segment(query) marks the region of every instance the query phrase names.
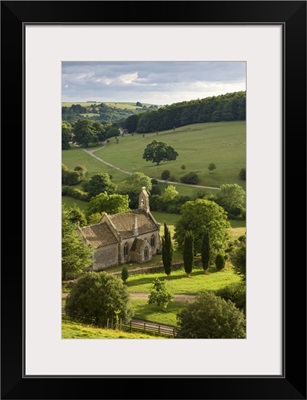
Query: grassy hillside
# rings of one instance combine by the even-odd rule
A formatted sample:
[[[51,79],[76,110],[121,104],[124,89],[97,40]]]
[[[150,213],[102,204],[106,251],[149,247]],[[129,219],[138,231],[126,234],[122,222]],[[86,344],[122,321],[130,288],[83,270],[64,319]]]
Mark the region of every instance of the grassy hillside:
[[[96,328],[91,326],[78,323],[71,321],[67,317],[63,316],[62,325],[62,338],[65,339],[144,339],[157,339],[160,337],[147,334],[135,332],[126,332],[107,329]]]
[[[126,136],[120,139],[118,145],[114,139],[104,148],[95,152],[97,156],[123,169],[133,172],[142,172],[152,178],[160,178],[162,170],[169,169],[175,180],[179,181],[180,177],[191,171],[196,172],[200,178],[200,185],[219,187],[223,183],[237,183],[243,186],[245,182],[239,179],[238,175],[241,168],[245,167],[246,159],[246,126],[245,121],[236,121],[234,122],[226,122],[195,124],[179,128],[174,131],[163,131],[158,134],[154,133],[142,135],[138,134]],[[154,140],[162,141],[172,146],[179,154],[177,160],[169,162],[163,162],[158,166],[150,162],[146,162],[142,157],[145,147]],[[214,162],[218,168],[211,173],[208,169],[208,164]],[[181,165],[185,165],[186,169],[182,170]]]

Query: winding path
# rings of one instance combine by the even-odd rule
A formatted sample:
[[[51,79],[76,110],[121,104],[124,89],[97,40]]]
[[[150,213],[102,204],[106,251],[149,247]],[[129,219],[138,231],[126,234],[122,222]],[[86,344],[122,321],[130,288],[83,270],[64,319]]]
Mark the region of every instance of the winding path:
[[[102,147],[93,149],[79,148],[82,150],[100,162],[101,162],[108,166],[121,172],[125,174],[132,175],[132,172],[127,171],[112,164],[102,159],[94,154],[93,153],[106,147],[106,142]],[[171,184],[185,186],[189,187],[207,189],[220,190],[220,188],[216,187],[205,186],[199,185],[194,185],[171,181],[167,180],[163,180],[157,179],[158,182]]]
[[[180,302],[192,301],[195,299],[195,295],[191,295],[177,294],[178,295],[174,295],[174,299],[172,300]],[[147,293],[129,293],[131,299],[138,299],[147,300],[149,296],[149,294]],[[67,298],[65,297],[67,297],[69,293],[62,293],[62,300]]]

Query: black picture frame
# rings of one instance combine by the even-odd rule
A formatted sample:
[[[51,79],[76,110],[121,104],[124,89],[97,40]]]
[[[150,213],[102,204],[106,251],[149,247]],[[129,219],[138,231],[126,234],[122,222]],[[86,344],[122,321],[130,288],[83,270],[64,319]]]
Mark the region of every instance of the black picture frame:
[[[1,398],[6,399],[166,399],[306,399],[306,247],[305,228],[303,234],[299,233],[298,225],[306,226],[306,1],[197,1],[162,2],[150,1],[131,2],[79,1],[1,1],[1,80],[2,90],[1,121],[2,161],[2,229],[1,304]],[[23,71],[24,53],[23,30],[26,23],[52,24],[173,24],[279,24],[283,26],[284,38],[283,49],[284,53],[283,90],[284,95],[283,148],[283,246],[284,290],[283,372],[282,376],[193,376],[189,377],[175,376],[136,376],[114,377],[42,376],[32,377],[23,375],[24,357],[24,299],[25,237],[24,214],[25,199],[24,146],[24,92]],[[7,166],[11,163],[3,155],[13,148],[19,166],[17,175]],[[22,201],[22,207],[12,205],[12,197]],[[149,389],[145,393],[138,385],[138,379],[142,380],[141,384]]]

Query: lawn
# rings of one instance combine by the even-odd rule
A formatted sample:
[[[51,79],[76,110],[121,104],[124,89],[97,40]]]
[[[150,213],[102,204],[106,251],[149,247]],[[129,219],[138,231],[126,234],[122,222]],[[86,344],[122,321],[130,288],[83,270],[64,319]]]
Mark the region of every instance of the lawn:
[[[177,326],[177,321],[176,314],[181,311],[184,307],[186,303],[182,302],[171,301],[168,305],[167,310],[162,310],[155,305],[151,304],[150,306],[146,300],[136,299],[132,299],[131,302],[134,312],[134,318],[141,319],[148,321],[174,326]]]
[[[71,208],[75,206],[79,207],[84,213],[86,213],[88,205],[88,203],[84,201],[70,197],[71,196],[62,196],[62,204],[64,204],[67,208]]]
[[[204,290],[215,291],[240,281],[240,277],[234,273],[233,267],[224,268],[224,270],[217,272],[215,268],[210,268],[205,275],[201,267],[194,267],[190,277],[187,277],[183,268],[171,272],[170,280],[163,271],[154,273],[146,273],[134,275],[130,275],[127,281],[127,288],[130,293],[149,293],[153,282],[156,278],[165,281],[167,289],[173,294],[190,294],[195,295]]]
[[[144,135],[137,134],[127,135],[121,139],[117,145],[115,141],[110,141],[107,147],[95,152],[97,156],[119,167],[131,172],[141,172],[152,178],[160,178],[163,170],[168,169],[178,182],[180,177],[191,171],[197,172],[200,178],[200,185],[217,187],[225,183],[237,183],[245,187],[245,182],[239,179],[239,171],[246,165],[246,126],[245,121],[234,121],[232,122],[206,123],[189,125],[179,128],[174,131],[166,131]],[[179,155],[176,161],[163,162],[158,166],[150,162],[146,162],[142,157],[145,147],[154,140],[163,141],[175,148]],[[213,161],[218,168],[209,173],[208,166]],[[181,165],[185,165],[185,170],[181,169]]]

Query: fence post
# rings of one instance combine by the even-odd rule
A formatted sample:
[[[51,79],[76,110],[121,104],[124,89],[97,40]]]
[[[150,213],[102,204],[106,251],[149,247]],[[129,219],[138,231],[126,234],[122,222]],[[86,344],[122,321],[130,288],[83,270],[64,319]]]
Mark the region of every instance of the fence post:
[[[144,332],[146,332],[146,323],[144,321]]]
[[[130,333],[132,330],[132,321],[130,319]]]
[[[109,318],[107,318],[107,330],[109,327]]]
[[[158,326],[158,332],[160,335],[160,323]]]

